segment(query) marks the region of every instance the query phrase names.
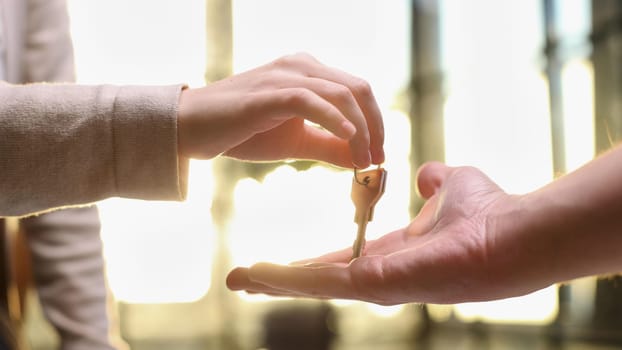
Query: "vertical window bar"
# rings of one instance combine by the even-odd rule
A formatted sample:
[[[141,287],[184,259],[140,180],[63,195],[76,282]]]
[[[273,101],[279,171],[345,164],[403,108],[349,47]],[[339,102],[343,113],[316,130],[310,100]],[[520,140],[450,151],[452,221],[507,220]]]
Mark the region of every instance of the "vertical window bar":
[[[595,140],[597,153],[607,150],[622,140],[622,0],[592,0],[592,27],[591,40],[593,49],[592,56],[594,75]],[[620,331],[622,324],[622,290],[619,285],[622,281],[622,276],[613,276],[597,280],[596,296],[593,319],[591,325],[593,333],[598,335],[598,340],[618,345],[622,342]]]
[[[595,97],[594,106],[595,110],[596,152],[598,153],[608,149],[622,139],[622,81],[622,0],[592,0],[593,11],[592,16],[592,31],[591,38],[593,50],[592,59],[594,67]]]
[[[233,202],[235,186],[242,177],[242,170],[240,164],[230,159],[221,158],[213,160],[214,181],[215,185],[211,210],[216,235],[212,273],[212,286],[206,296],[210,311],[213,329],[215,334],[212,345],[219,349],[240,349],[235,328],[230,326],[235,323],[233,308],[235,304],[232,294],[226,288],[222,282],[231,266],[231,254],[227,243],[227,239],[234,206]],[[233,31],[232,4],[231,0],[206,0],[206,64],[205,79],[207,83],[217,81],[229,76],[233,73]]]
[[[558,32],[559,24],[559,18],[555,8],[555,0],[543,0],[543,5],[545,45],[544,52],[546,61],[545,66],[545,71],[547,78],[549,90],[549,101],[553,170],[554,178],[563,175],[566,171],[564,125],[563,97],[561,73],[563,66],[563,60],[561,56],[561,38]],[[558,286],[558,313],[556,318],[551,327],[549,335],[550,339],[553,343],[559,343],[563,341],[564,335],[564,331],[563,327],[570,311],[571,286],[567,284]]]
[[[443,85],[443,77],[441,65],[439,12],[439,6],[438,1],[416,0],[412,2],[411,71],[410,97],[411,105],[410,115],[411,123],[411,173],[416,174],[417,168],[426,161],[434,160],[443,161],[445,153],[443,111],[444,104]],[[416,215],[423,203],[416,193],[415,177],[412,175],[411,190],[411,202],[410,207],[412,216]]]
[[[551,134],[554,177],[562,175],[566,172],[565,151],[564,122],[563,98],[561,72],[563,65],[563,61],[560,53],[561,41],[558,32],[558,15],[555,10],[555,0],[544,0],[544,12],[545,46],[544,51],[546,58],[546,74],[548,79],[551,127]]]

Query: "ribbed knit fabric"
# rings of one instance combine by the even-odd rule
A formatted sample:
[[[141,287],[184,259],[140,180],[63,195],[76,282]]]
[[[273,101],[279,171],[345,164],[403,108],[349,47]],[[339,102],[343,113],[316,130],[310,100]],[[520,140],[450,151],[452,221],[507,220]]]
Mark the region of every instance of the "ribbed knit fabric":
[[[182,85],[160,87],[120,86],[82,86],[63,84],[19,84],[35,82],[73,82],[75,78],[68,16],[65,0],[0,0],[0,26],[5,30],[2,42],[6,49],[6,79],[14,85],[0,84],[0,215],[24,215],[64,206],[92,202],[105,197],[118,196],[148,199],[182,200],[186,193],[187,160],[177,158],[176,108]],[[43,311],[60,336],[62,350],[88,349],[93,350],[126,349],[112,316],[111,297],[105,279],[99,218],[95,206],[57,210],[22,219],[21,224],[33,261],[32,267],[37,290]]]
[[[83,86],[68,84],[46,84],[14,85],[0,83],[0,176],[0,216],[19,216],[65,206],[85,204],[113,196],[154,200],[183,200],[186,194],[187,160],[179,158],[177,152],[177,105],[182,85],[162,86]]]

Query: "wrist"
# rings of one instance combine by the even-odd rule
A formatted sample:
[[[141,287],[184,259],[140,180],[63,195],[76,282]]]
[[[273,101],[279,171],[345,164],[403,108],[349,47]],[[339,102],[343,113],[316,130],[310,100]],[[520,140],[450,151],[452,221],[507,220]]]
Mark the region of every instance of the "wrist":
[[[191,158],[191,155],[189,143],[188,118],[189,110],[188,93],[189,89],[185,87],[180,93],[178,102],[177,115],[178,146],[178,154],[183,157]]]
[[[554,283],[565,279],[563,273],[565,265],[563,259],[557,253],[563,248],[561,244],[563,228],[557,221],[555,216],[544,209],[550,206],[547,198],[540,198],[537,192],[520,195],[508,195],[502,204],[497,206],[498,210],[492,213],[489,227],[491,247],[493,275],[506,280],[504,284],[515,291],[521,290],[524,294],[550,285]]]
[[[620,266],[619,252],[620,242],[618,233],[610,213],[600,210],[592,203],[584,198],[576,188],[570,188],[565,184],[558,182],[526,195],[522,198],[523,216],[523,235],[528,236],[536,248],[531,248],[535,256],[540,254],[541,260],[545,263],[541,268],[552,282],[562,282],[581,277],[615,272]]]

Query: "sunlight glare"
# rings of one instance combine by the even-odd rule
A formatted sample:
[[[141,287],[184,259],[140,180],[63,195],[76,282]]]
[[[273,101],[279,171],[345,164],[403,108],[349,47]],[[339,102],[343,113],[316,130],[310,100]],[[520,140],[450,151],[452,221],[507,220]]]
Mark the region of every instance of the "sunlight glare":
[[[234,266],[248,266],[260,261],[265,261],[284,264],[305,258],[309,258],[351,246],[356,234],[356,225],[353,220],[354,210],[350,195],[353,174],[351,170],[337,169],[318,165],[306,171],[296,171],[293,167],[285,165],[268,174],[262,183],[248,178],[240,181],[235,190],[235,211],[229,237]],[[386,139],[385,150],[388,156],[384,165],[388,172],[388,179],[385,193],[375,208],[374,219],[368,224],[367,239],[374,239],[407,225],[409,221],[408,203],[409,199],[410,171],[408,162],[410,139],[408,120],[403,113],[392,110],[384,110],[386,129],[392,131],[391,137]],[[247,301],[264,301],[270,299],[261,296],[240,294]]]
[[[196,300],[206,293],[210,285],[213,233],[209,209],[211,201],[211,164],[206,162],[191,167],[188,201],[183,203],[146,202],[121,199],[109,199],[100,204],[102,223],[102,237],[109,281],[113,293],[117,299],[129,302],[180,302]],[[176,84],[203,85],[203,74],[205,63],[205,2],[199,1],[107,0],[68,0],[76,65],[77,81],[82,84],[106,84],[159,85]]]
[[[594,118],[594,81],[593,72],[591,64],[584,60],[572,61],[565,65],[562,71],[562,89],[564,96],[563,100],[565,144],[566,152],[566,166],[567,172],[573,171],[593,158],[595,151],[595,141],[594,137],[595,133]]]
[[[250,178],[240,181],[235,191],[235,213],[231,227],[230,243],[235,265],[246,266],[259,261],[267,261],[285,264],[302,258],[311,257],[350,245],[353,238],[354,221],[342,219],[353,217],[353,207],[350,202],[350,190],[351,172],[339,171],[322,167],[314,167],[306,171],[297,171],[289,166],[281,166],[266,177],[262,184]]]
[[[365,305],[370,312],[375,315],[382,318],[389,318],[394,317],[404,310],[405,306],[401,305],[383,306],[378,304],[366,303]]]
[[[188,199],[183,203],[159,202],[147,202],[124,199],[110,199],[99,203],[102,220],[102,239],[104,243],[109,283],[117,299],[128,302],[140,303],[185,302],[195,301],[206,293],[211,283],[211,268],[215,233],[210,214],[212,188],[206,179],[211,175],[211,162],[192,162],[191,167]]]
[[[445,117],[446,163],[453,166],[466,165],[478,167],[505,190],[510,193],[525,193],[539,188],[552,180],[552,159],[547,84],[540,72],[537,59],[540,52],[541,38],[541,20],[538,3],[534,0],[529,4],[507,0],[477,0],[466,2],[455,0],[444,0],[442,4],[442,44],[448,75],[448,91],[444,112]],[[557,298],[556,287],[551,287],[524,297],[489,303],[462,304],[455,307],[458,315],[464,319],[479,319],[514,322],[548,322],[557,309]],[[493,12],[496,16],[481,16]],[[492,32],[490,28],[503,28]],[[494,44],[495,50],[489,47]]]
[[[385,148],[387,159],[384,165],[388,172],[387,190],[375,210],[374,220],[368,225],[368,238],[373,239],[407,224],[409,220],[408,208],[410,179],[409,159],[410,139],[410,128],[407,116],[388,107],[395,104],[396,95],[409,84],[409,1],[367,1],[349,0],[336,2],[331,0],[301,1],[266,0],[259,2],[252,0],[233,1],[234,37],[234,72],[241,72],[266,63],[284,55],[302,52],[310,54],[326,65],[339,68],[368,81],[372,87],[384,116],[386,136]],[[356,233],[356,226],[353,221],[354,210],[350,197],[352,171],[316,167],[300,173],[289,167],[282,167],[267,176],[262,183],[250,179],[242,180],[236,189],[235,200],[236,212],[231,229],[230,242],[234,265],[246,266],[259,261],[284,263],[323,254],[338,249],[351,247]],[[246,300],[265,300],[260,297],[242,295]],[[351,302],[337,300],[334,304],[350,304]],[[276,13],[286,15],[273,20]]]
[[[533,293],[527,296],[512,298],[490,302],[470,303],[459,304],[455,306],[456,312],[456,316],[463,321],[480,321],[502,323],[519,323],[537,325],[544,325],[548,324],[554,320],[557,314],[558,307],[557,299],[551,296],[556,295],[554,288],[547,288]]]

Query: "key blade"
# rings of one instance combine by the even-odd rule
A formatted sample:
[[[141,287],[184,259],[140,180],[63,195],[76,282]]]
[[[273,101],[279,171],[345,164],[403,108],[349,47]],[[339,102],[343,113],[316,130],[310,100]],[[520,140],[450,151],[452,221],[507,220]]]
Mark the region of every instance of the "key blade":
[[[366,241],[365,235],[366,227],[365,223],[362,223],[358,225],[357,236],[353,244],[353,249],[352,247],[353,252],[351,260],[355,259],[361,256],[363,252],[363,251]]]

